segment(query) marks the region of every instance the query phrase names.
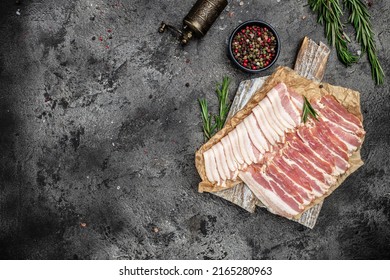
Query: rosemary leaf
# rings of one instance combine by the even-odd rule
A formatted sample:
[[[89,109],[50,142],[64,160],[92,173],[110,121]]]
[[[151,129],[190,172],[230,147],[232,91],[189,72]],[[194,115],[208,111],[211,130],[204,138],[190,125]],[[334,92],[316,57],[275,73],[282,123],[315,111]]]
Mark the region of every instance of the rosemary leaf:
[[[216,127],[216,124],[212,125],[212,117],[209,112],[208,109],[208,105],[206,99],[198,99],[201,109],[201,115],[203,123],[203,129],[205,140],[206,141],[208,140],[214,135]]]
[[[228,98],[228,88],[230,83],[230,79],[228,77],[224,77],[222,83],[222,85],[218,84],[216,90],[219,106],[219,114],[215,116],[215,120],[217,125],[217,130],[221,130],[223,127],[226,120],[227,115],[229,111],[230,106],[230,102]]]
[[[366,5],[360,0],[343,0],[345,7],[349,10],[350,14],[349,21],[354,27],[356,31],[356,38],[360,43],[362,47],[362,51],[367,52],[369,61],[371,65],[371,70],[372,76],[374,80],[377,85],[383,84],[384,78],[384,72],[379,62],[378,57],[376,53],[376,48],[374,38],[374,32],[373,32],[369,14]]]
[[[219,108],[219,112],[216,116],[209,113],[208,106],[206,99],[198,99],[200,106],[201,110],[201,114],[203,125],[203,130],[205,141],[209,140],[216,132],[223,128],[225,122],[230,108],[230,102],[228,98],[228,88],[230,83],[230,79],[228,77],[224,77],[222,83],[217,85],[216,92],[218,99]]]
[[[318,114],[311,105],[305,96],[304,97],[304,103],[302,113],[302,122],[305,123],[306,123],[307,120],[309,115],[316,120],[319,121],[318,118]]]

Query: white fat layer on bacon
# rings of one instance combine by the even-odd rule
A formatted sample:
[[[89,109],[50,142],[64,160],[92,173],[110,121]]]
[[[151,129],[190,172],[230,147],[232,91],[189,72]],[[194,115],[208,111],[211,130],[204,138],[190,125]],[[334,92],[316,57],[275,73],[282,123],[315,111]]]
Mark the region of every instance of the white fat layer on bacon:
[[[243,122],[241,122],[236,128],[238,134],[238,138],[241,152],[245,161],[248,165],[252,164],[256,159],[253,153],[252,146],[251,148],[249,136]]]
[[[266,189],[257,182],[252,176],[251,172],[239,172],[239,176],[246,184],[260,201],[272,212],[286,217],[292,217],[298,214],[298,212],[292,208],[277,195],[271,191]]]
[[[299,112],[302,112],[303,106],[304,103],[303,98],[302,96],[298,96],[297,94],[291,94],[288,90],[288,92],[290,96],[291,100]]]
[[[217,161],[217,168],[221,175],[221,172],[223,172],[225,177],[228,179],[231,179],[231,173],[228,167],[226,158],[222,144],[220,142],[213,146],[214,151]],[[223,177],[221,176],[220,177],[223,179]]]
[[[263,110],[267,119],[277,134],[282,137],[284,136],[284,132],[287,128],[283,125],[280,122],[278,117],[276,117],[273,107],[271,103],[268,98],[264,98],[259,104],[260,106]]]
[[[234,172],[235,171],[238,169],[238,165],[235,160],[234,157],[232,149],[232,147],[228,138],[228,136],[226,136],[222,138],[221,141],[225,154],[227,164],[230,170]]]
[[[227,177],[222,167],[221,158],[221,156],[219,152],[216,148],[216,146],[213,146],[211,149],[214,155],[215,161],[216,159],[216,164],[217,170],[219,174],[219,176],[224,182],[227,178]]]
[[[252,141],[258,150],[262,153],[264,153],[269,150],[269,146],[268,143],[261,130],[257,123],[256,119],[253,113],[251,113],[248,117],[244,119],[244,122],[250,135],[250,137],[253,137]]]
[[[272,89],[267,95],[267,98],[270,100],[276,115],[279,121],[288,129],[292,129],[295,127],[295,123],[291,117],[282,105],[281,100],[279,93],[276,89]]]
[[[243,157],[242,157],[238,141],[238,137],[236,129],[233,129],[228,135],[228,137],[230,141],[234,157],[239,166],[239,168],[241,168],[243,167],[245,163]]]
[[[252,110],[257,121],[264,135],[267,140],[271,145],[272,146],[275,144],[279,137],[278,136],[271,127],[267,120],[266,119],[263,112],[259,106],[255,106]]]
[[[217,169],[213,151],[210,149],[206,151],[203,154],[205,162],[205,167],[206,175],[210,182],[218,182],[220,181],[219,176]]]

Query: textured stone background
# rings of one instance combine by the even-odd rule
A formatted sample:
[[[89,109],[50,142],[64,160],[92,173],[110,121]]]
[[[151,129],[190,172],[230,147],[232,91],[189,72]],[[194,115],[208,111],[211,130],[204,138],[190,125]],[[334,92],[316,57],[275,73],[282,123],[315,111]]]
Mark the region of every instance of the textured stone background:
[[[206,96],[211,101],[212,109],[216,109],[215,86],[225,74],[232,78],[231,98],[240,81],[255,77],[236,70],[227,59],[226,44],[228,36],[238,23],[250,19],[262,19],[271,23],[279,32],[282,42],[282,51],[277,64],[292,67],[302,38],[306,35],[317,41],[325,41],[323,29],[303,1],[252,0],[240,6],[238,1],[230,1],[229,10],[224,12],[206,36],[183,49],[170,34],[157,34],[160,20],[169,20],[178,26],[194,0],[178,1],[26,0],[17,6],[14,0],[2,0],[0,7],[0,257],[10,259],[293,259],[335,259],[390,258],[390,156],[390,102],[388,81],[381,87],[374,87],[366,57],[348,69],[342,66],[332,51],[324,81],[359,90],[367,134],[362,153],[365,165],[350,177],[325,203],[316,227],[312,230],[259,209],[253,215],[213,195],[197,193],[198,176],[194,166],[194,153],[203,141],[197,98]],[[389,1],[370,1],[378,52],[388,80],[390,49]],[[351,48],[356,52],[360,47],[352,43]]]

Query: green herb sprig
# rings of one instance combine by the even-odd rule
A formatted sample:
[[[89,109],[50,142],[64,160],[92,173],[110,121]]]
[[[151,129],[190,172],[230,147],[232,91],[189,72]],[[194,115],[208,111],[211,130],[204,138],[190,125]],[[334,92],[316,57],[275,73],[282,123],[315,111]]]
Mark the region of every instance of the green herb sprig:
[[[219,115],[215,115],[215,121],[217,125],[217,130],[221,130],[223,127],[230,108],[230,101],[228,98],[228,88],[230,84],[230,80],[229,77],[224,77],[223,80],[222,84],[218,84],[216,90],[217,95],[219,104]]]
[[[203,124],[203,131],[205,139],[206,140],[210,139],[215,133],[215,130],[217,125],[216,124],[212,124],[212,117],[208,110],[208,106],[207,101],[206,99],[200,99],[198,100],[201,108],[201,113]]]
[[[312,10],[318,13],[318,23],[324,24],[325,28],[325,33],[329,42],[332,46],[336,48],[337,54],[341,62],[347,66],[357,62],[359,57],[352,54],[348,49],[347,45],[349,41],[349,37],[345,34],[343,30],[344,26],[341,21],[341,17],[343,13],[340,4],[339,0],[309,0],[309,4]]]
[[[356,31],[356,40],[360,42],[363,52],[367,52],[368,58],[371,65],[371,71],[373,80],[375,80],[376,84],[383,84],[384,80],[384,72],[379,62],[378,57],[376,53],[376,48],[374,38],[374,32],[373,32],[369,14],[366,5],[362,1],[358,0],[343,0],[344,5],[350,11],[349,21],[354,27]]]
[[[313,117],[315,120],[319,121],[318,118],[318,114],[311,105],[306,97],[304,95],[304,102],[302,114],[302,122],[305,123],[306,123],[307,120],[309,115]]]
[[[340,0],[307,0],[312,10],[318,14],[318,22],[324,24],[326,36],[331,45],[335,47],[339,59],[344,65],[349,66],[358,61],[359,57],[351,53],[348,49],[348,43],[351,41],[347,35],[343,30],[344,26],[341,21],[341,17],[343,12]],[[377,85],[383,84],[384,78],[384,73],[379,61],[376,51],[374,36],[371,25],[370,18],[366,5],[360,0],[342,0],[344,7],[348,9],[350,14],[349,21],[354,27],[356,32],[356,39],[361,44],[363,52],[367,52],[368,58],[371,65],[371,71],[373,79]]]
[[[218,100],[219,108],[219,112],[216,116],[209,113],[208,106],[206,99],[198,99],[201,109],[201,113],[203,124],[203,130],[205,141],[209,140],[216,132],[222,129],[226,120],[230,107],[230,101],[228,98],[228,88],[230,84],[230,80],[228,77],[224,77],[222,83],[217,85],[216,92]]]

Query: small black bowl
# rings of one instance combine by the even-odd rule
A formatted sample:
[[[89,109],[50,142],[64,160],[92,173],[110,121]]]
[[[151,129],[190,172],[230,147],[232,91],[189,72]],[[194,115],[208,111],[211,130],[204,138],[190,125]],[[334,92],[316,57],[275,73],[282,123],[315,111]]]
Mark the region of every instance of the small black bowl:
[[[259,20],[249,20],[239,25],[232,33],[229,39],[228,48],[228,54],[233,63],[240,69],[246,72],[253,73],[258,73],[263,71],[271,67],[276,61],[278,59],[281,47],[280,40],[278,35],[274,28],[269,24],[263,21]],[[233,39],[238,32],[244,28],[248,27],[246,26],[254,26],[267,27],[270,32],[275,36],[276,40],[276,52],[275,56],[271,62],[266,66],[262,68],[254,70],[252,69],[247,68],[240,64],[233,55],[232,44]]]

